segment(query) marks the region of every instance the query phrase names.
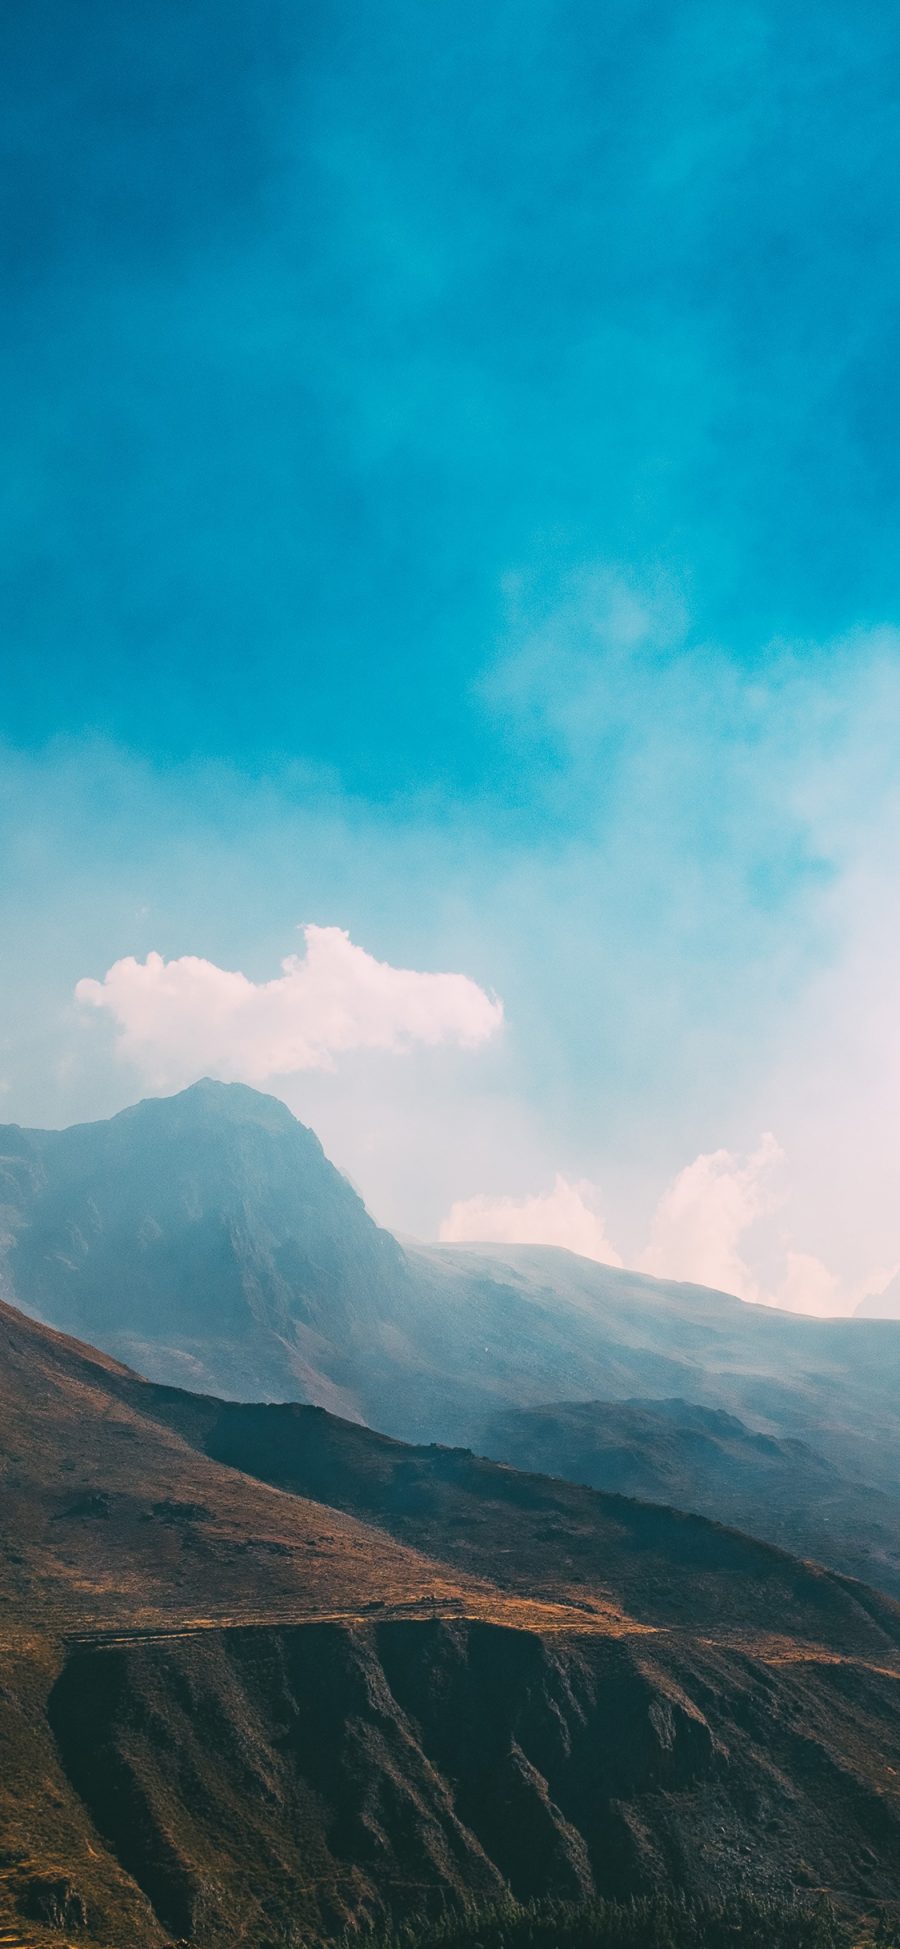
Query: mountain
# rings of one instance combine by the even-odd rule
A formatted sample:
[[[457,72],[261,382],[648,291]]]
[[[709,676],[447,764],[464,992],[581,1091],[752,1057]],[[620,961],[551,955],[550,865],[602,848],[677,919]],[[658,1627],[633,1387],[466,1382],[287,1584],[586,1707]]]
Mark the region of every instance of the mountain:
[[[564,1402],[498,1414],[487,1426],[483,1438],[486,1453],[517,1468],[556,1475],[600,1489],[661,1502],[703,1514],[872,1583],[900,1598],[900,1499],[843,1474],[803,1441],[755,1432],[731,1414],[677,1399],[668,1401]]]
[[[900,1329],[892,1323],[817,1319],[753,1305],[709,1289],[608,1267],[551,1246],[470,1245],[406,1248],[419,1290],[418,1336],[432,1338],[450,1380],[428,1406],[442,1436],[482,1444],[495,1412],[504,1406],[540,1406],[548,1401],[679,1397],[737,1415],[762,1432],[810,1440],[825,1457],[853,1476],[896,1494],[900,1480]],[[458,1373],[465,1374],[465,1390],[453,1386]]]
[[[357,1195],[282,1103],[241,1086],[204,1082],[174,1097],[143,1102],[109,1121],[58,1132],[0,1129],[0,1277],[6,1297],[41,1319],[86,1338],[155,1379],[237,1397],[303,1398],[406,1438],[481,1444],[496,1412],[556,1400],[681,1397],[737,1415],[765,1433],[808,1440],[839,1469],[894,1494],[900,1481],[900,1327],[890,1322],[820,1321],[745,1304],[731,1296],[613,1269],[551,1247],[401,1246],[370,1219]]]
[[[396,1291],[407,1279],[404,1255],[391,1236],[374,1225],[357,1194],[326,1158],[317,1139],[277,1100],[241,1086],[204,1081],[170,1099],[147,1099],[108,1121],[53,1132],[0,1129],[0,1247],[8,1292],[39,1317],[118,1349],[147,1368],[241,1392],[314,1392],[317,1398],[342,1401],[340,1340],[390,1313]]]
[[[39,1949],[77,1937],[84,1949],[159,1949],[174,1936],[214,1949],[317,1941],[364,1917],[423,1910],[462,1896],[628,1894],[674,1883],[689,1893],[827,1891],[852,1917],[900,1902],[900,1607],[872,1591],[704,1520],[493,1465],[463,1451],[409,1447],[309,1406],[228,1403],[141,1381],[116,1362],[0,1306],[0,1452],[4,1515],[0,1572],[0,1941]]]

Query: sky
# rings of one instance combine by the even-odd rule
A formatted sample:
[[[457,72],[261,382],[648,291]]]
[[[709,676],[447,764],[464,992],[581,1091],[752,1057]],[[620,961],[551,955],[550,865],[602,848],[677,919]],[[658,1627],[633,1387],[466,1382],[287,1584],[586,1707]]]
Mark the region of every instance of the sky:
[[[506,0],[378,0],[157,0],[147,9],[34,0],[0,22],[3,415],[0,739],[0,1116],[29,1125],[77,1122],[210,1072],[271,1089],[312,1125],[381,1221],[416,1236],[532,1238],[809,1312],[846,1313],[900,1267],[898,955],[900,951],[900,365],[900,20],[880,6]]]

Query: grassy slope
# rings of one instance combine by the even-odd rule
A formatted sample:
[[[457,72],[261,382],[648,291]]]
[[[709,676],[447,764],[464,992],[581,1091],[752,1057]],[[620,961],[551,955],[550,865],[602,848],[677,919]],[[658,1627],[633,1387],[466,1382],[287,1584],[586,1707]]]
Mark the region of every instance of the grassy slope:
[[[510,1882],[518,1894],[622,1892],[674,1876],[699,1891],[749,1879],[756,1887],[827,1886],[852,1908],[900,1897],[900,1611],[885,1600],[703,1521],[573,1489],[440,1450],[415,1451],[309,1409],[241,1408],[149,1386],[4,1308],[0,1309],[0,1420],[5,1522],[0,1637],[3,1654],[0,1925],[13,1930],[36,1876],[68,1878],[90,1911],[87,1940],[147,1949],[190,1927],[209,1945],[276,1940],[292,1915],[312,1937],[352,1915]]]

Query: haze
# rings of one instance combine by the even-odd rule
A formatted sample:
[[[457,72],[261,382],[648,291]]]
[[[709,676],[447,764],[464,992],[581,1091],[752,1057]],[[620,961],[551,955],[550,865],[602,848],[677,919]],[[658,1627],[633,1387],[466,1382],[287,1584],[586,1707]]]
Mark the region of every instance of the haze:
[[[363,8],[352,34],[331,6],[93,8],[91,25],[52,0],[5,19],[4,116],[19,221],[6,232],[6,676],[3,689],[2,1116],[32,1126],[70,1124],[210,1075],[263,1085],[313,1126],[384,1224],[425,1238],[535,1240],[803,1311],[843,1314],[890,1284],[900,1260],[894,1125],[900,1073],[896,994],[900,615],[896,570],[898,462],[890,408],[896,386],[897,25],[887,12],[702,4],[602,9],[580,4]]]

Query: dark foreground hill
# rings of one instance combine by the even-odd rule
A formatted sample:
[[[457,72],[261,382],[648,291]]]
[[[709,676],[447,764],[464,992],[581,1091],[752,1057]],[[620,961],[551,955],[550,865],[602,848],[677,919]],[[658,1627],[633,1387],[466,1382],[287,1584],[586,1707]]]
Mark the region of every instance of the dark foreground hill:
[[[900,1608],[876,1593],[697,1518],[514,1472],[458,1452],[410,1448],[309,1407],[241,1407],[143,1383],[114,1363],[0,1308],[0,1453],[4,1516],[0,1570],[0,1941],[158,1948],[178,1936],[217,1948],[316,1940],[363,1916],[423,1910],[454,1898],[627,1896],[674,1883],[702,1900],[732,1887],[766,1897],[824,1888],[852,1915],[900,1902]]]
[[[738,1415],[767,1434],[805,1438],[840,1468],[895,1494],[900,1484],[900,1324],[888,1321],[816,1321],[745,1304],[730,1296],[612,1269],[548,1247],[402,1247],[373,1223],[357,1196],[283,1104],[242,1086],[202,1083],[174,1098],[149,1100],[108,1121],[56,1133],[0,1129],[0,1280],[5,1295],[38,1317],[100,1345],[153,1378],[240,1398],[304,1398],[409,1439],[483,1443],[485,1427],[498,1410],[559,1400],[680,1397]]]
[[[600,1489],[661,1502],[712,1517],[874,1584],[900,1598],[900,1495],[891,1496],[841,1472],[804,1441],[755,1432],[731,1414],[681,1401],[563,1402],[536,1408],[509,1410],[492,1418],[482,1440],[487,1453],[518,1468],[556,1475]]]

